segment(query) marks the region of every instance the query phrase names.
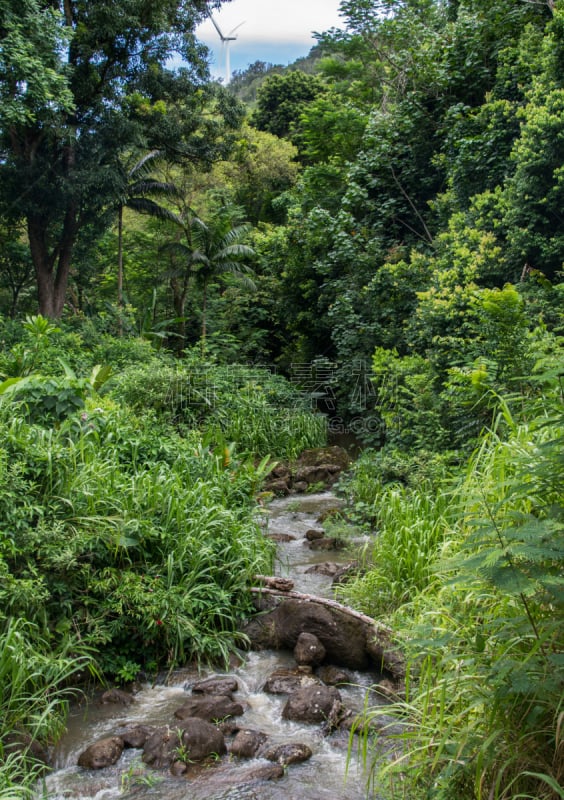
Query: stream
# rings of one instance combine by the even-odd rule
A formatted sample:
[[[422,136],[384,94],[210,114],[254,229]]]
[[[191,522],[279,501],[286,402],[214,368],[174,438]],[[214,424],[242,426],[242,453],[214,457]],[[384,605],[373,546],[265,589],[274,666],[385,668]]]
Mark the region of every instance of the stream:
[[[282,719],[281,712],[287,696],[262,692],[266,679],[279,667],[296,667],[292,652],[261,651],[244,654],[244,663],[226,672],[191,668],[175,670],[164,685],[143,684],[129,707],[94,703],[73,709],[69,716],[66,733],[58,744],[54,754],[54,771],[46,777],[36,797],[54,800],[110,800],[114,798],[144,800],[345,800],[366,799],[366,777],[355,753],[349,754],[349,733],[341,730],[325,737],[319,726]],[[190,777],[175,777],[165,770],[154,770],[141,763],[142,750],[127,748],[114,766],[99,770],[89,770],[77,766],[78,755],[90,744],[104,737],[114,735],[127,724],[174,725],[174,711],[185,702],[193,683],[208,676],[225,674],[235,676],[240,686],[234,697],[246,707],[240,725],[264,731],[272,744],[303,743],[310,747],[314,755],[306,762],[290,765],[281,779],[273,781],[246,781],[250,766],[268,763],[263,759],[240,760],[228,757]],[[330,491],[319,494],[287,497],[272,500],[262,518],[265,533],[274,537],[295,537],[277,544],[277,575],[293,578],[296,591],[331,598],[331,577],[306,572],[312,565],[322,562],[349,563],[352,558],[350,551],[315,552],[304,545],[307,530],[321,527],[318,518],[320,513],[340,503]],[[351,684],[338,687],[346,707],[360,712],[368,698],[371,706],[379,701],[369,688],[378,679],[372,674],[347,670]]]

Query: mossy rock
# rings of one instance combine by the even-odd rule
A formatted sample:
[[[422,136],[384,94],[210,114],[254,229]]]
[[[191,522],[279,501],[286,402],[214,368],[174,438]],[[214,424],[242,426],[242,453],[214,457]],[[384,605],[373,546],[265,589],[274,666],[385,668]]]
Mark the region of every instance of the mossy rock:
[[[303,451],[296,462],[296,466],[301,467],[316,467],[329,464],[336,465],[342,470],[347,469],[351,463],[351,458],[346,450],[338,446],[329,446],[327,447],[310,449]]]

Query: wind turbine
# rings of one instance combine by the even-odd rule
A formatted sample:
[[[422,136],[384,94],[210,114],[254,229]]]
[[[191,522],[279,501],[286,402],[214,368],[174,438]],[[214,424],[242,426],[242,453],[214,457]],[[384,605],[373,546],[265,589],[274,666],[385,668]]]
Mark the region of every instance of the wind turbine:
[[[225,80],[226,84],[229,83],[231,77],[230,62],[230,43],[237,40],[237,36],[234,36],[235,31],[245,23],[242,22],[234,28],[225,36],[224,36],[210,12],[209,16],[220,38],[225,55]]]

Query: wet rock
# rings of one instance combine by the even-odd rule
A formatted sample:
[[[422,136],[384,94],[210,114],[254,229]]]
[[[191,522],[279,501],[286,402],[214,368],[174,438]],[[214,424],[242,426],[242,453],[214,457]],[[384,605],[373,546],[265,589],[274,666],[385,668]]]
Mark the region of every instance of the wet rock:
[[[295,541],[296,537],[290,534],[284,533],[269,533],[265,536],[273,541],[282,543],[286,542]]]
[[[300,456],[297,463],[302,466],[317,466],[329,463],[341,470],[346,469],[351,463],[351,458],[345,449],[338,446],[328,446],[330,447],[314,448],[303,451]]]
[[[282,712],[282,718],[309,723],[321,723],[330,719],[335,713],[335,709],[342,707],[340,694],[336,688],[321,685],[317,686],[306,687],[299,689],[290,696]]]
[[[310,542],[324,538],[325,534],[325,531],[321,529],[311,529],[305,532],[305,538]]]
[[[306,632],[314,634],[325,647],[327,660],[336,665],[352,669],[367,669],[371,664],[367,648],[368,627],[359,619],[317,603],[293,599],[283,599],[275,608],[252,619],[243,629],[256,649],[293,649],[300,634]]]
[[[305,673],[298,669],[280,668],[271,674],[263,686],[263,691],[272,694],[289,694],[305,686],[316,686],[321,684],[320,680],[312,674]]]
[[[295,481],[292,486],[292,490],[296,493],[303,493],[307,492],[309,488],[309,484],[305,481]]]
[[[174,730],[167,726],[156,730],[144,745],[143,761],[152,767],[161,768],[169,766],[179,761],[185,762],[201,761],[212,755],[222,755],[227,751],[223,734],[211,723],[199,718],[193,717],[184,720],[181,728]]]
[[[264,753],[264,757],[268,760],[275,762],[283,766],[287,766],[291,764],[303,762],[312,757],[312,751],[308,745],[300,743],[290,743],[281,745],[271,748]]]
[[[153,733],[155,729],[153,726],[136,725],[128,728],[123,731],[119,731],[118,735],[123,741],[125,748],[142,748],[147,740]]]
[[[337,465],[331,464],[322,464],[318,466],[308,466],[300,467],[296,470],[294,487],[299,483],[303,482],[310,486],[321,483],[330,486],[336,481],[341,470]]]
[[[250,729],[243,729],[238,731],[229,749],[232,754],[241,758],[253,758],[263,746],[266,742],[268,737],[265,733]]]
[[[282,462],[277,464],[272,470],[270,474],[275,478],[290,478],[290,469],[288,465]]]
[[[264,490],[271,492],[275,494],[284,496],[289,494],[290,490],[289,479],[284,478],[274,479],[276,480],[267,481],[264,486]]]
[[[214,724],[221,732],[224,736],[231,736],[236,734],[240,729],[240,725],[234,718],[230,718],[219,722],[215,721]]]
[[[186,773],[188,768],[187,764],[182,761],[173,761],[170,766],[170,771],[172,775],[178,777]]]
[[[47,767],[49,763],[49,756],[46,748],[39,742],[28,734],[22,731],[13,731],[2,738],[2,750],[4,761],[10,754],[25,754],[28,759],[32,759],[37,764],[41,764]]]
[[[325,684],[329,686],[336,686],[340,684],[345,684],[353,682],[350,674],[338,667],[331,665],[323,665],[317,669],[316,674],[321,680]]]
[[[308,542],[308,547],[312,550],[328,551],[344,549],[345,543],[340,539],[332,537],[328,538],[322,538],[311,541]]]
[[[178,719],[183,720],[193,717],[197,717],[207,721],[220,720],[235,716],[239,716],[243,714],[244,710],[241,704],[236,702],[229,695],[204,695],[200,696],[196,695],[187,700],[183,705],[174,712],[174,716]]]
[[[300,665],[316,665],[321,663],[326,655],[326,651],[324,646],[314,634],[304,632],[299,635],[293,652],[296,662]]]
[[[192,686],[192,694],[205,694],[230,696],[240,688],[236,678],[229,676],[213,676],[196,682]]]
[[[102,739],[94,743],[88,747],[79,755],[77,765],[87,769],[103,769],[116,763],[122,754],[124,747],[124,742],[122,738],[117,736]]]
[[[330,577],[334,577],[338,573],[340,569],[340,565],[334,562],[322,562],[324,563],[315,564],[307,569],[306,569],[304,574],[317,574],[326,576]]]
[[[100,698],[100,702],[103,704],[112,704],[128,706],[134,702],[134,698],[131,693],[117,688],[112,688],[112,689],[105,691]]]

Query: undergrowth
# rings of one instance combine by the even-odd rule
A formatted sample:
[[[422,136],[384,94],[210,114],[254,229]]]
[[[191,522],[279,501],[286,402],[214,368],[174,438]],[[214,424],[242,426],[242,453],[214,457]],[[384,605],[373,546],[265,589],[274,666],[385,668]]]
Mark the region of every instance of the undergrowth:
[[[562,404],[552,401],[538,417],[517,424],[504,406],[503,436],[497,426],[484,437],[463,475],[441,487],[424,483],[417,487],[377,483],[367,511],[375,527],[375,538],[364,575],[341,591],[359,607],[386,620],[397,631],[408,660],[408,676],[404,699],[390,705],[372,708],[366,716],[391,719],[390,737],[398,739],[394,757],[384,756],[365,733],[363,751],[379,796],[386,785],[389,798],[418,798],[490,800],[553,800],[564,797],[564,665],[563,608],[564,518],[562,490],[564,483]]]

